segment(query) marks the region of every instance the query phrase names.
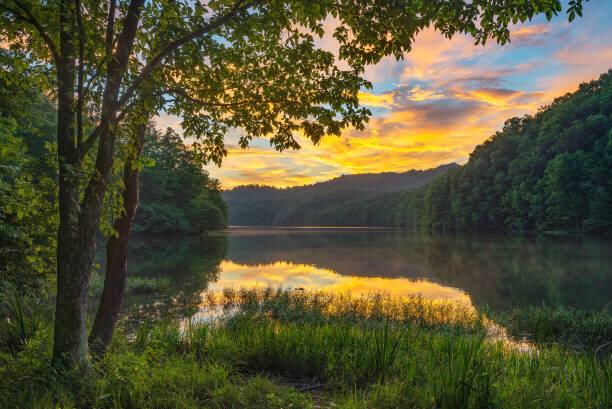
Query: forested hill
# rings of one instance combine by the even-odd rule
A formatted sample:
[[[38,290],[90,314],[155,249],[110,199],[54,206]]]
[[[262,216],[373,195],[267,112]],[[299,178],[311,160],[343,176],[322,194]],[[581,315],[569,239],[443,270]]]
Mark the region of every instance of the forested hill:
[[[430,180],[440,176],[423,187],[399,192],[382,188],[374,191],[366,189],[349,192],[335,186],[342,178],[319,185],[332,187],[323,194],[304,194],[316,186],[281,190],[263,187],[244,187],[224,193],[229,206],[229,224],[258,225],[396,226],[434,230],[504,231],[546,230],[611,232],[612,228],[612,69],[596,80],[581,84],[577,92],[557,98],[551,105],[541,108],[536,114],[507,120],[503,129],[475,148],[465,166],[449,166],[432,171]],[[422,178],[421,185],[427,184],[427,178]]]
[[[238,186],[221,194],[229,206],[229,225],[309,225],[322,223],[321,218],[331,210],[357,200],[370,200],[388,195],[393,192],[402,192],[419,188],[450,170],[459,167],[454,163],[427,170],[412,170],[405,172],[393,172],[347,175],[340,176],[331,180],[310,185],[285,188],[255,185]]]
[[[421,227],[445,230],[484,230],[507,231],[527,230],[610,231],[612,226],[612,69],[596,80],[581,84],[577,92],[556,98],[551,105],[541,108],[536,115],[507,120],[503,129],[473,151],[467,164],[430,184],[412,208],[405,210],[419,216],[413,218]]]

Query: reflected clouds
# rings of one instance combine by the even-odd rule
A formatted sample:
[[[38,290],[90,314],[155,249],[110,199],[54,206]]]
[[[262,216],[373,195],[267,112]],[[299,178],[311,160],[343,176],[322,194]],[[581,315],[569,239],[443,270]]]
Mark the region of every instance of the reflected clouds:
[[[209,290],[213,292],[220,292],[226,287],[239,288],[243,287],[276,288],[302,288],[306,290],[325,290],[333,293],[342,292],[349,292],[354,295],[363,296],[375,293],[382,293],[398,297],[419,296],[434,300],[447,300],[464,303],[471,305],[470,297],[461,290],[424,280],[417,280],[405,278],[394,278],[349,276],[341,275],[330,269],[320,268],[314,265],[296,264],[289,262],[280,261],[268,264],[258,264],[254,265],[238,264],[225,259],[220,266],[222,273],[220,279],[210,286]]]

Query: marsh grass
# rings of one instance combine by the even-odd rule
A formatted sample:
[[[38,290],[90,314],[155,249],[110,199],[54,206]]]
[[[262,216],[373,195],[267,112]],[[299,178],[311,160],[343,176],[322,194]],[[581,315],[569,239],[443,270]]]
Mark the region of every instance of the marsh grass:
[[[135,334],[117,332],[109,352],[86,372],[57,373],[49,364],[51,337],[50,325],[43,326],[30,335],[21,350],[0,353],[0,407],[33,408],[289,408],[339,407],[344,408],[607,408],[612,406],[611,358],[591,349],[572,350],[551,345],[526,352],[487,337],[486,319],[465,306],[451,307],[418,299],[398,300],[378,295],[361,299],[341,295],[263,290],[229,290],[218,296],[208,295],[208,303],[222,301],[230,314],[219,321],[186,325],[171,321],[143,323]],[[299,383],[321,386],[316,394],[300,392]]]
[[[373,340],[372,344],[373,348],[370,349],[370,360],[373,373],[376,374],[381,382],[387,378],[397,358],[400,342],[407,331],[403,328],[396,332],[390,327],[389,320],[386,320],[382,329],[375,329],[373,332]],[[369,333],[367,337],[372,336]]]
[[[583,311],[570,308],[554,307],[533,307],[516,308],[506,312],[493,314],[496,320],[506,328],[510,334],[517,338],[524,338],[541,345],[557,345],[569,347],[576,349],[596,349],[601,354],[609,354],[612,350],[612,315],[608,310],[607,306],[601,311]]]
[[[207,293],[204,298],[206,306],[221,306],[232,313],[237,309],[246,314],[264,313],[281,322],[292,322],[318,324],[322,323],[337,324],[379,325],[385,322],[401,324],[413,324],[423,328],[436,328],[445,327],[471,331],[484,328],[488,321],[485,316],[477,311],[472,305],[444,300],[431,300],[419,296],[411,297],[392,297],[381,293],[355,297],[349,292],[334,293],[323,291],[292,291],[279,288],[243,288],[239,289],[225,288],[221,294]]]
[[[0,293],[0,350],[6,350],[15,352],[21,350],[27,342],[44,323],[47,317],[45,313],[45,306],[38,299],[31,297],[26,297],[14,288],[8,288]]]

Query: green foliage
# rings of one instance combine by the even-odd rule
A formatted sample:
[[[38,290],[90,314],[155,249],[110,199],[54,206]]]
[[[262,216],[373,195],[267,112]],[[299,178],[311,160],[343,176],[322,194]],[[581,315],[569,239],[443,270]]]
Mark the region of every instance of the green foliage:
[[[20,293],[15,287],[3,285],[0,289],[0,352],[7,352],[16,353],[22,350],[30,339],[48,322],[48,315],[45,310],[47,306],[44,305],[45,298]]]
[[[466,165],[447,174],[427,187],[422,208],[423,216],[419,224],[426,228],[440,230],[510,231],[521,230],[610,231],[612,225],[612,70],[596,80],[581,84],[578,91],[559,98],[533,116],[507,120],[503,130],[475,149]]]
[[[56,150],[53,130],[53,108],[40,91],[26,81],[27,71],[20,71],[18,65],[19,59],[0,49],[0,274],[3,280],[7,280],[20,287],[37,287],[43,281],[52,277],[55,270],[55,252],[56,242],[55,233],[58,221],[56,198],[57,192],[55,160]]]
[[[227,218],[226,206],[220,195],[220,185],[216,179],[211,179],[196,158],[192,150],[185,146],[180,137],[169,128],[164,134],[150,128],[143,153],[143,163],[151,165],[142,169],[140,177],[141,202],[138,209],[134,227],[134,232],[159,234],[168,233],[199,234],[207,231],[221,228],[225,226]]]

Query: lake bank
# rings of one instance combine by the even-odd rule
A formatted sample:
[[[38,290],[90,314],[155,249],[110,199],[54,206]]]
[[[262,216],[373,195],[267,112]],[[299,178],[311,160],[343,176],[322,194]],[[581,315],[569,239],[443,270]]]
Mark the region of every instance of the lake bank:
[[[13,297],[1,305],[11,319],[0,322],[0,407],[29,408],[382,408],[413,407],[422,408],[493,407],[608,408],[612,393],[612,317],[605,307],[610,286],[609,240],[526,237],[421,235],[393,229],[245,229],[208,237],[136,239],[131,248],[127,289],[121,321],[109,352],[84,372],[77,370],[61,375],[50,365],[53,302],[34,308],[45,300]],[[90,313],[94,314],[104,278],[97,272],[90,281]]]
[[[487,318],[467,306],[429,302],[423,299],[402,299],[378,296],[364,298],[298,291],[253,290],[237,291],[228,290],[216,301],[234,312],[222,321],[202,323],[170,321],[144,322],[132,336],[119,330],[108,353],[85,373],[74,371],[60,377],[49,364],[50,344],[50,320],[39,317],[24,343],[12,350],[4,348],[0,356],[0,402],[2,407],[47,408],[64,407],[127,408],[131,407],[296,408],[334,407],[351,408],[433,407],[444,408],[471,407],[572,407],[576,408],[609,407],[612,395],[612,358],[596,345],[578,349],[567,348],[552,342],[542,342],[528,347],[490,336],[487,331]],[[612,320],[607,314],[599,327],[591,323],[592,332],[610,329]],[[558,335],[576,330],[570,325]]]

